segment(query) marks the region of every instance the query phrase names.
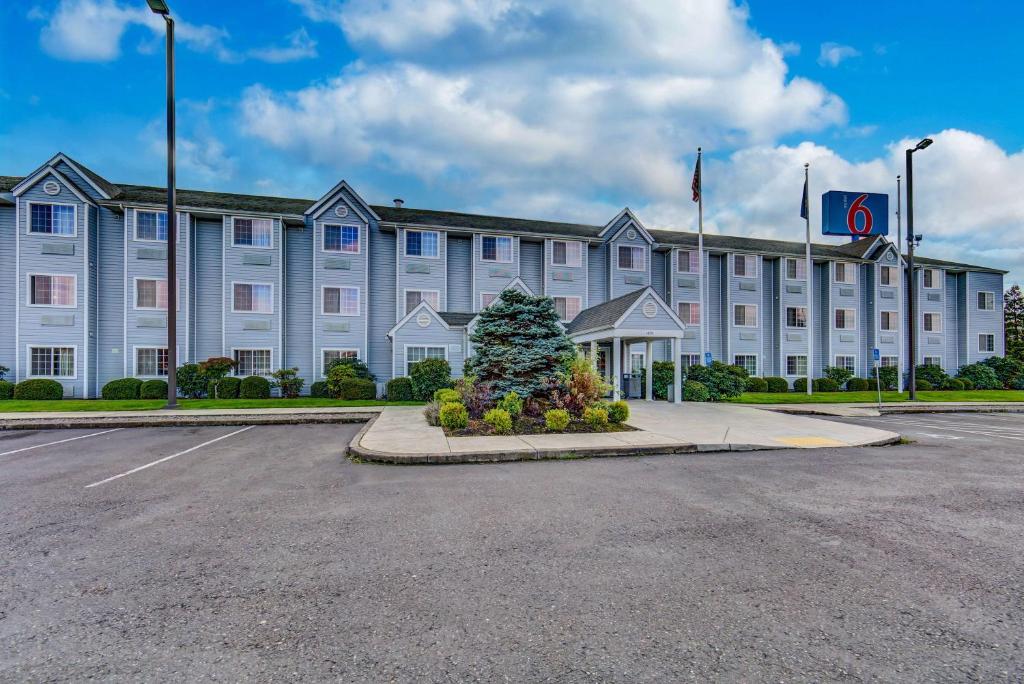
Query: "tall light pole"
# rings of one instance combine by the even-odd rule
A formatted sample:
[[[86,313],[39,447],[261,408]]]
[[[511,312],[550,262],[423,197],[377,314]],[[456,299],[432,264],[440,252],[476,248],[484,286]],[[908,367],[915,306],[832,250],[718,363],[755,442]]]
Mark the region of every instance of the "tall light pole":
[[[913,153],[925,149],[931,145],[933,141],[928,138],[923,138],[915,147],[906,150],[907,224],[908,265],[907,269],[908,289],[908,301],[910,368],[909,386],[910,400],[916,400],[916,369],[917,351],[916,328],[916,308],[917,292],[914,261],[914,247],[921,241],[921,236],[914,233],[913,196]]]
[[[177,348],[176,324],[177,310],[176,250],[177,236],[175,160],[175,100],[174,77],[174,23],[167,3],[162,0],[147,0],[147,4],[153,12],[163,17],[166,24],[166,81],[167,133],[167,276],[166,284],[167,300],[167,377],[168,391],[166,409],[177,409],[177,384],[176,380]]]

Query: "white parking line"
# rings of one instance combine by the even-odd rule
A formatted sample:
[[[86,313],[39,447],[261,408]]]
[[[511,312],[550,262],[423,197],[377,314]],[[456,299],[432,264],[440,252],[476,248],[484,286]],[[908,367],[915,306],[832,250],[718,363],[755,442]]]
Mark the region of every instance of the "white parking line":
[[[92,488],[130,475],[175,458],[197,450],[201,448],[241,433],[250,429],[255,426],[250,425],[225,435],[216,438],[182,451],[162,458],[97,482],[86,485],[86,488]]]
[[[0,456],[4,456],[31,450],[60,444],[96,436],[107,434],[124,428],[114,428],[102,431],[74,437],[55,441],[43,444],[35,445],[0,453]]]

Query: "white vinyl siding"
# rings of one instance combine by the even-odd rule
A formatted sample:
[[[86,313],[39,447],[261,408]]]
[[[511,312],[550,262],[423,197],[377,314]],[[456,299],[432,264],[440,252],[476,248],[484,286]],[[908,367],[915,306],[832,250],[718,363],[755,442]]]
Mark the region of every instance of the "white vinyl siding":
[[[232,243],[234,247],[273,248],[273,223],[271,219],[246,218],[235,217],[233,220]]]

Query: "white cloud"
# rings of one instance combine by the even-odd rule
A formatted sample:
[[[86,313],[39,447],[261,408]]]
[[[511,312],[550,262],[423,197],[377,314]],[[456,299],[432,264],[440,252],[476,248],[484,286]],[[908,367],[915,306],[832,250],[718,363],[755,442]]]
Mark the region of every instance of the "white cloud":
[[[287,44],[283,46],[272,46],[251,49],[246,53],[249,57],[270,63],[285,63],[317,56],[316,41],[311,38],[305,28],[301,28],[287,36]]]
[[[860,56],[861,53],[853,47],[832,42],[821,43],[818,64],[822,66],[836,67],[843,61],[849,58]]]

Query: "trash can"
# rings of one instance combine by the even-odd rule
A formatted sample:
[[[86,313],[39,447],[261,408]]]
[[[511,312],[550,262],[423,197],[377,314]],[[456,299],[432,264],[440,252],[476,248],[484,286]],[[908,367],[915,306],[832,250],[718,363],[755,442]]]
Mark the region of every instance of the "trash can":
[[[640,374],[626,373],[622,375],[622,394],[625,399],[637,399],[641,398],[642,387],[641,386],[641,380],[642,376]]]

